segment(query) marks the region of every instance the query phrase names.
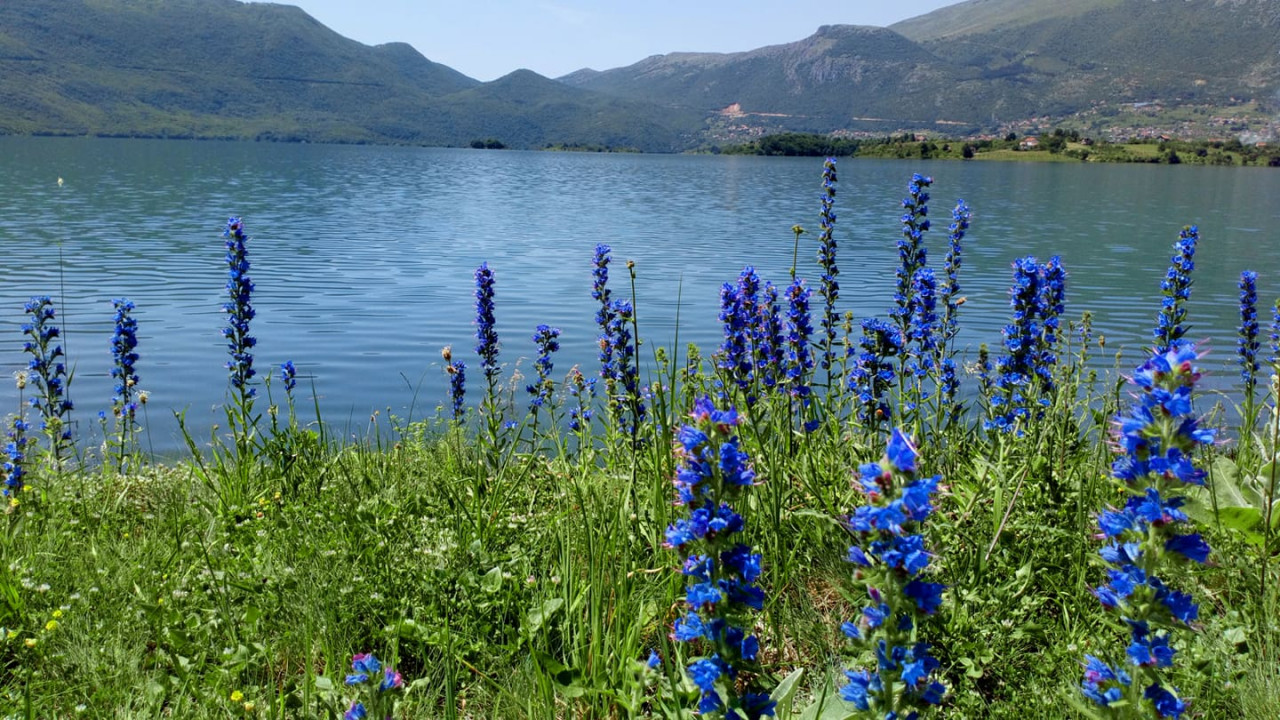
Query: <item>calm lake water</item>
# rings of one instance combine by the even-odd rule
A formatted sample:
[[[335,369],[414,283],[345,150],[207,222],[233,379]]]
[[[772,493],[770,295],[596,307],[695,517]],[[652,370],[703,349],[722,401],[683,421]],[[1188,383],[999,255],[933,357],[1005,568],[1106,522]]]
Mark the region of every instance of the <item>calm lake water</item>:
[[[821,159],[620,155],[132,140],[0,138],[0,240],[6,250],[0,289],[0,369],[7,375],[27,365],[21,347],[22,303],[35,293],[56,296],[75,375],[71,390],[82,430],[110,403],[111,298],[128,296],[138,307],[141,388],[151,391],[148,424],[157,451],[181,448],[171,410],[183,410],[202,439],[218,419],[225,391],[223,224],[228,215],[243,215],[249,232],[260,374],[292,359],[300,369],[302,402],[309,407],[313,384],[326,421],[355,434],[363,432],[374,409],[408,419],[432,416],[447,394],[439,350],[449,344],[479,379],[473,332],[473,270],[484,260],[497,272],[497,326],[508,371],[530,367],[534,326],[544,322],[564,329],[555,372],[595,367],[594,307],[590,298],[592,249],[601,241],[614,247],[614,293],[628,294],[625,260],[635,260],[639,326],[648,345],[696,342],[708,353],[719,343],[718,288],[749,264],[777,284],[785,284],[792,257],[792,225],[802,223],[801,275],[815,283]],[[1015,257],[1061,255],[1069,272],[1068,316],[1093,311],[1097,330],[1136,359],[1153,323],[1172,244],[1183,224],[1199,224],[1201,236],[1190,315],[1193,338],[1211,341],[1215,388],[1228,389],[1234,379],[1238,272],[1257,269],[1264,325],[1280,288],[1280,172],[1237,168],[842,160],[837,205],[842,307],[860,318],[886,314],[891,304],[901,201],[912,171],[934,176],[932,215],[940,227],[927,240],[935,267],[946,253],[945,221],[957,197],[967,200],[976,215],[965,247],[963,344],[996,343],[1006,319],[1010,264]],[[16,408],[18,392],[8,380],[0,384],[0,412]]]

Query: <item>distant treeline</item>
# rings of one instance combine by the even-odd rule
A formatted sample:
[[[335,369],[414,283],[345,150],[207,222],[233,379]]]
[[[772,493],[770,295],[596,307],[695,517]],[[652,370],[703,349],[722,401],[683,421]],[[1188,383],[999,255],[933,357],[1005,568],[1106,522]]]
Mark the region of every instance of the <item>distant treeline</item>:
[[[710,150],[723,154],[816,157],[820,156],[913,159],[979,159],[1182,164],[1280,166],[1280,146],[1241,143],[1238,139],[1189,141],[1154,138],[1115,143],[1082,136],[1077,130],[1056,129],[1042,135],[1020,136],[1012,132],[998,139],[948,138],[921,138],[907,133],[876,138],[847,138],[805,133],[784,133],[766,136],[754,141]]]

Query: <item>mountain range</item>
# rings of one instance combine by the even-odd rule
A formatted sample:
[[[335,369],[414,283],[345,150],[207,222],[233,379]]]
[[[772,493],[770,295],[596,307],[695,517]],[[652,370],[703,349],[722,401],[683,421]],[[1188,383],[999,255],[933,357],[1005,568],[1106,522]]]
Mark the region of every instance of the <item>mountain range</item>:
[[[367,46],[334,33],[296,7],[225,0],[5,0],[0,5],[0,133],[209,138],[459,145],[490,137],[511,146],[582,145],[667,152],[706,146],[731,131],[884,132],[931,130],[956,135],[983,132],[1032,117],[1063,117],[1105,105],[1159,103],[1162,108],[1243,104],[1274,113],[1280,106],[1280,0],[970,0],[885,28],[830,25],[797,42],[734,53],[672,53],[606,71],[583,70],[555,80],[523,69],[485,84],[428,59],[406,43]]]

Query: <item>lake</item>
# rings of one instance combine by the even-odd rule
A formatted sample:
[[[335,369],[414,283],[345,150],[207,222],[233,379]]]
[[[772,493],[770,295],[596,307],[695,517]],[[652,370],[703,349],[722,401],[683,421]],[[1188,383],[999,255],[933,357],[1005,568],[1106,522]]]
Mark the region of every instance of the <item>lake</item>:
[[[707,354],[719,344],[718,290],[749,264],[775,284],[786,285],[796,223],[812,231],[801,238],[800,273],[815,286],[821,159],[603,154],[99,139],[0,138],[0,239],[7,251],[0,288],[0,368],[6,376],[27,365],[22,349],[23,302],[36,293],[55,296],[75,376],[70,390],[82,431],[110,404],[111,298],[128,297],[138,305],[140,387],[152,393],[146,420],[154,449],[166,453],[183,447],[171,411],[182,409],[201,440],[219,420],[226,387],[223,298],[226,274],[222,230],[228,215],[242,215],[249,231],[259,375],[293,359],[299,370],[300,402],[309,409],[313,386],[326,422],[355,435],[366,431],[372,411],[415,419],[433,416],[448,392],[439,351],[447,345],[468,364],[473,395],[481,380],[474,345],[473,269],[486,260],[496,273],[497,327],[507,368],[527,373],[535,350],[530,336],[540,322],[564,329],[556,376],[575,365],[596,369],[595,307],[590,297],[592,250],[598,242],[613,246],[612,286],[617,298],[631,294],[624,261],[634,259],[639,327],[647,345],[697,342]],[[975,218],[965,245],[961,344],[997,343],[1007,318],[1010,265],[1015,257],[1061,255],[1069,274],[1067,316],[1093,311],[1096,329],[1136,363],[1159,308],[1159,289],[1180,227],[1198,223],[1201,233],[1190,312],[1191,338],[1209,341],[1213,387],[1227,391],[1236,379],[1237,282],[1241,269],[1257,270],[1264,341],[1272,301],[1280,291],[1280,173],[1260,168],[842,160],[837,200],[841,311],[884,317],[891,305],[901,200],[912,172],[932,175],[930,264],[941,267],[950,209],[959,197],[971,204]],[[0,413],[17,409],[17,390],[8,380],[0,386]]]

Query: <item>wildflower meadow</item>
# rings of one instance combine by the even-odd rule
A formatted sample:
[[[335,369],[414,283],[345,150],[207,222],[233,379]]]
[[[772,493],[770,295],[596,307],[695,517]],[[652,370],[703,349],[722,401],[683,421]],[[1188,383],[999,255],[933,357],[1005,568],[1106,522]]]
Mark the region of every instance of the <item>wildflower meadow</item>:
[[[499,337],[504,269],[484,262],[474,271],[474,346],[440,348],[448,391],[431,420],[393,422],[359,440],[333,433],[323,420],[304,358],[259,358],[254,332],[253,240],[246,219],[226,222],[225,418],[207,439],[186,433],[187,453],[161,461],[146,449],[148,359],[133,301],[114,299],[110,347],[75,349],[112,354],[113,397],[79,397],[53,296],[32,296],[20,338],[30,366],[16,375],[20,405],[6,409],[0,566],[0,718],[695,718],[838,719],[1280,718],[1280,460],[1280,302],[1259,312],[1256,270],[1240,267],[1240,332],[1233,344],[1241,376],[1230,394],[1203,389],[1207,349],[1190,342],[1198,228],[1172,226],[1169,274],[1147,280],[1163,301],[1149,309],[1151,343],[1138,361],[1098,362],[1110,353],[1087,312],[1072,306],[1070,265],[1060,257],[1020,257],[1010,266],[1008,322],[981,347],[961,346],[965,247],[982,229],[963,199],[931,213],[933,179],[914,174],[905,187],[894,291],[877,318],[841,312],[839,236],[836,161],[825,161],[815,202],[817,232],[797,224],[789,276],[764,278],[748,263],[720,289],[720,346],[654,346],[633,291],[639,268],[600,243],[582,262],[582,307],[598,328],[598,363],[568,367],[558,360],[562,330],[545,324]],[[523,378],[510,365],[519,355],[536,358]]]

